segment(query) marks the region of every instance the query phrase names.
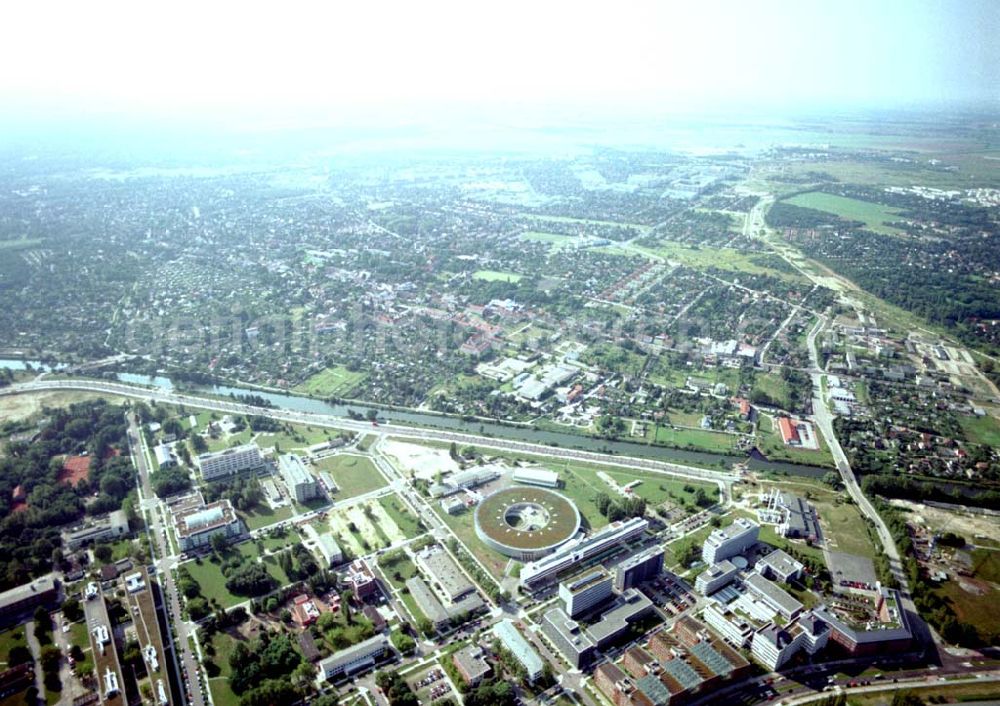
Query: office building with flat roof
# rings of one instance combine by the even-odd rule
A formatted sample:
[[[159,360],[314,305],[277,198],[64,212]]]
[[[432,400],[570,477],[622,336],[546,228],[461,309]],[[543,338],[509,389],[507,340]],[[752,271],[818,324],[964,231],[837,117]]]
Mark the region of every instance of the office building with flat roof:
[[[788,620],[794,619],[803,609],[802,603],[776,584],[753,571],[744,581],[744,585],[747,589],[750,595],[758,599]]]
[[[476,686],[492,671],[489,664],[484,658],[482,649],[473,645],[468,645],[455,652],[452,656],[453,663],[469,686]]]
[[[494,625],[493,632],[504,648],[510,652],[521,666],[525,669],[529,682],[533,682],[540,678],[544,671],[544,663],[534,648],[523,636],[512,621],[508,619],[504,619]]]
[[[705,563],[711,565],[743,553],[756,544],[759,533],[759,525],[744,517],[738,517],[733,523],[726,527],[713,530],[703,545],[702,559]]]
[[[200,469],[204,480],[209,481],[247,471],[256,470],[264,466],[264,462],[256,442],[226,449],[221,451],[202,454],[197,457],[197,463]]]
[[[572,618],[560,607],[552,608],[544,614],[541,627],[543,632],[556,646],[560,652],[574,668],[585,669],[591,665],[598,651],[612,645],[628,632],[630,625],[653,611],[653,604],[646,596],[634,589],[629,589],[616,598],[609,609],[601,615],[600,619],[588,625],[583,625]]]
[[[755,570],[767,578],[784,583],[788,583],[801,577],[804,568],[803,564],[793,558],[781,549],[776,549],[756,562]]]
[[[614,567],[614,588],[619,592],[635,587],[647,581],[653,580],[662,574],[664,563],[664,550],[662,546],[658,545],[636,554],[622,561]]]
[[[293,454],[284,454],[279,457],[279,470],[291,496],[298,502],[302,503],[320,496],[319,485],[315,477],[309,472],[300,456]]]
[[[432,545],[420,551],[415,554],[415,561],[417,565],[433,583],[437,585],[447,600],[453,602],[465,595],[475,590],[474,585],[441,545]]]
[[[174,527],[179,547],[184,552],[210,545],[213,536],[221,535],[229,542],[245,533],[245,529],[242,522],[235,512],[230,501],[226,498],[212,503],[174,513]]]
[[[22,585],[12,588],[0,593],[0,623],[5,624],[30,611],[41,605],[48,605],[54,603],[58,597],[58,583],[55,578],[54,574],[47,574]]]
[[[559,583],[558,594],[564,605],[564,610],[569,616],[574,618],[604,603],[613,596],[612,589],[613,579],[605,568],[598,566],[575,577]]]
[[[734,581],[738,572],[737,567],[728,560],[723,560],[712,565],[707,569],[698,575],[695,582],[695,589],[703,595],[708,596],[724,587]]]
[[[828,624],[831,629],[830,640],[852,656],[864,656],[881,653],[903,652],[913,645],[913,636],[907,615],[902,607],[898,591],[883,587],[879,587],[874,609],[869,619],[853,621],[831,609],[821,606],[813,611],[819,619]]]
[[[330,681],[349,676],[371,669],[381,660],[389,649],[389,642],[384,634],[379,634],[367,640],[342,650],[319,662],[319,668],[325,680]]]
[[[84,546],[117,539],[130,533],[128,518],[124,510],[115,510],[102,517],[90,521],[69,531],[63,533],[62,538],[64,543],[69,550],[74,551]]]
[[[613,522],[582,540],[568,542],[558,548],[551,554],[536,561],[526,563],[522,568],[520,574],[520,584],[525,587],[534,587],[556,578],[560,573],[622,545],[642,535],[648,526],[648,521],[643,518],[636,517],[623,521]]]

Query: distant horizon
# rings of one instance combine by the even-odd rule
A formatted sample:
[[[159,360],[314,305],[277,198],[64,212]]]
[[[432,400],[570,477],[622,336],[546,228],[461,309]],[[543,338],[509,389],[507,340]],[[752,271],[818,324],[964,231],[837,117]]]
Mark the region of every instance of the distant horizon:
[[[250,126],[373,120],[390,124],[451,112],[495,111],[532,118],[540,113],[568,116],[583,111],[629,117],[732,111],[759,113],[887,109],[965,110],[968,106],[1000,106],[1000,3],[983,0],[922,2],[846,0],[837,4],[767,0],[746,3],[717,0],[696,7],[637,0],[613,8],[585,3],[514,3],[496,7],[449,2],[369,7],[329,7],[294,1],[277,13],[264,8],[185,4],[163,7],[116,3],[61,8],[59,24],[51,22],[51,8],[29,5],[4,8],[5,25],[16,29],[0,49],[0,96],[7,125],[76,125],[89,121],[165,121],[181,126],[240,128]]]

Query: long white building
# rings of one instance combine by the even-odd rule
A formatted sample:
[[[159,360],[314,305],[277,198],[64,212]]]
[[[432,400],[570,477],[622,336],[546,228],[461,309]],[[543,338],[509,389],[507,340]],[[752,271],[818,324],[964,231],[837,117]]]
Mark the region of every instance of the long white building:
[[[711,566],[721,561],[743,553],[757,542],[759,534],[759,524],[743,517],[738,517],[733,523],[726,527],[713,530],[703,544],[702,558],[705,563]]]
[[[539,584],[555,577],[561,572],[602,553],[615,546],[623,544],[643,534],[649,523],[643,518],[636,517],[623,521],[613,522],[584,539],[574,542],[568,542],[553,553],[539,560],[525,564],[520,571],[520,584],[526,587]]]
[[[242,472],[259,468],[263,465],[263,460],[256,442],[233,447],[222,451],[202,454],[196,458],[204,480],[208,481]]]
[[[291,496],[298,502],[305,502],[318,496],[319,490],[317,480],[308,470],[300,457],[294,454],[285,454],[279,457],[279,470]]]

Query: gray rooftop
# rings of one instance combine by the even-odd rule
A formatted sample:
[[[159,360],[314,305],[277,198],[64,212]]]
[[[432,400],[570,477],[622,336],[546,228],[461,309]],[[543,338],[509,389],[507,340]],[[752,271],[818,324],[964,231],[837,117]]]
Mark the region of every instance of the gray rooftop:
[[[803,604],[773,582],[753,571],[744,581],[745,585],[781,612],[788,615],[792,615],[802,610]]]
[[[670,700],[670,693],[666,686],[658,676],[648,674],[634,681],[637,689],[644,693],[651,702],[656,706],[666,706]]]
[[[691,646],[689,650],[697,659],[703,663],[717,675],[726,676],[730,674],[736,667],[723,655],[714,648],[710,643],[702,641]]]
[[[654,605],[644,594],[634,589],[628,589],[619,596],[613,608],[603,614],[599,621],[589,626],[588,631],[597,642],[601,642],[624,628],[641,614],[651,609]]]
[[[359,643],[351,646],[337,652],[320,662],[322,671],[330,671],[331,667],[338,666],[352,662],[360,656],[376,652],[380,646],[384,650],[388,649],[388,640],[384,635],[380,634]]]
[[[793,558],[781,549],[776,549],[758,561],[759,564],[765,567],[770,567],[779,574],[790,574],[802,570],[803,564]]]
[[[423,579],[419,577],[412,577],[406,581],[406,585],[419,608],[432,623],[441,624],[447,621],[449,617],[440,601]]]
[[[504,619],[495,625],[493,629],[494,634],[498,637],[506,649],[510,651],[525,668],[529,674],[540,673],[545,666],[535,650],[517,629],[513,622],[508,619]]]
[[[53,574],[49,574],[44,576],[37,578],[30,582],[10,589],[0,594],[0,609],[19,603],[33,596],[56,589],[56,582]]]
[[[449,598],[453,599],[474,590],[474,586],[451,557],[440,547],[432,547],[420,552],[417,556],[432,579],[438,582]]]

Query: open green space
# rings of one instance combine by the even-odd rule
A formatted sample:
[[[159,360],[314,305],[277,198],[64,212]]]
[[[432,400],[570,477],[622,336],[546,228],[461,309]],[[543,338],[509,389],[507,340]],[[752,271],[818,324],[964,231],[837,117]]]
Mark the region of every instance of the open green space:
[[[958,418],[961,427],[969,442],[995,447],[1000,446],[1000,421],[989,415],[984,416],[962,416]]]
[[[433,508],[439,518],[447,524],[455,534],[459,540],[475,558],[479,560],[495,579],[502,580],[505,568],[511,559],[487,547],[478,538],[475,533],[473,512],[469,511],[456,515],[451,515],[443,511],[438,503],[434,503]]]
[[[812,501],[819,515],[827,540],[832,540],[833,547],[836,551],[870,558],[874,558],[876,553],[867,530],[866,522],[855,505],[845,502],[823,502],[814,498]]]
[[[1000,592],[994,588],[980,592],[969,591],[962,587],[958,581],[949,580],[934,588],[934,593],[946,599],[960,622],[974,625],[986,644],[996,644],[1000,637],[1000,612],[996,609],[1000,596]]]
[[[973,573],[974,577],[978,579],[995,583],[1000,584],[1000,552],[987,549],[977,549],[972,551]]]
[[[744,253],[730,248],[704,248],[697,246],[690,246],[675,242],[661,241],[655,248],[649,248],[632,244],[623,254],[643,253],[686,265],[696,269],[714,269],[753,274],[764,274],[792,282],[807,282],[806,278],[797,271],[789,272],[782,269],[775,269],[761,265],[757,253]],[[611,252],[622,247],[613,245],[595,250]]]
[[[473,278],[485,281],[499,281],[511,283],[518,283],[523,277],[516,273],[491,270],[480,270],[473,273]]]
[[[19,625],[0,632],[0,663],[6,664],[10,650],[15,647],[27,647],[25,629],[23,625]]]
[[[337,501],[371,492],[387,485],[387,481],[368,457],[344,454],[339,454],[319,460],[315,464],[315,468],[320,471],[325,471],[330,474],[338,488],[333,497]]]
[[[418,569],[405,552],[401,550],[388,552],[380,557],[378,562],[384,574],[389,581],[395,588],[400,589],[404,587],[407,580],[419,574]]]
[[[249,530],[255,530],[279,522],[289,519],[293,514],[291,506],[286,505],[273,509],[264,504],[259,504],[249,511],[236,511],[244,522]]]
[[[216,601],[223,607],[228,608],[245,601],[250,600],[250,596],[239,596],[232,593],[226,588],[226,578],[222,571],[221,564],[223,560],[232,558],[236,555],[241,555],[244,561],[256,561],[259,556],[259,551],[254,542],[244,542],[239,545],[228,547],[221,558],[213,554],[203,558],[189,561],[183,564],[200,587],[200,594],[209,601]],[[289,583],[288,578],[281,569],[272,555],[264,558],[263,563],[268,573],[281,585]]]
[[[738,437],[732,434],[717,431],[682,428],[675,428],[671,426],[657,426],[655,434],[655,443],[682,448],[692,447],[701,450],[720,453],[733,453]],[[651,427],[647,431],[647,438],[651,431]]]
[[[817,191],[799,194],[785,201],[790,204],[831,213],[845,219],[863,222],[868,229],[879,232],[890,234],[899,233],[899,229],[885,224],[898,219],[899,209],[889,207],[874,203]]]
[[[569,243],[574,236],[536,231],[526,231],[519,236],[519,239],[530,242],[539,242],[561,247]]]
[[[94,665],[90,643],[88,630],[85,622],[77,622],[70,625],[69,641],[71,645],[79,646],[84,655],[84,659],[77,662],[76,669],[80,674],[93,669]]]
[[[401,498],[399,498],[395,493],[378,498],[379,503],[404,535],[408,538],[415,537],[424,531],[421,527],[419,520],[413,513]]]
[[[702,489],[707,496],[717,500],[718,496],[718,487],[710,483],[700,483],[696,481],[678,480],[661,474],[626,471],[606,471],[608,475],[622,485],[638,480],[643,481],[632,488],[632,494],[645,499],[650,508],[654,508],[668,501],[693,504],[698,488]]]
[[[357,388],[366,377],[364,372],[348,370],[345,366],[335,366],[316,373],[306,380],[293,388],[294,391],[321,397],[342,397],[349,396],[352,391]]]
[[[229,659],[235,649],[238,639],[223,630],[213,634],[210,643],[215,654],[209,659],[218,669],[218,676],[211,676],[208,680],[213,702],[218,706],[240,706],[240,697],[233,693],[229,686],[228,679],[231,674]]]

